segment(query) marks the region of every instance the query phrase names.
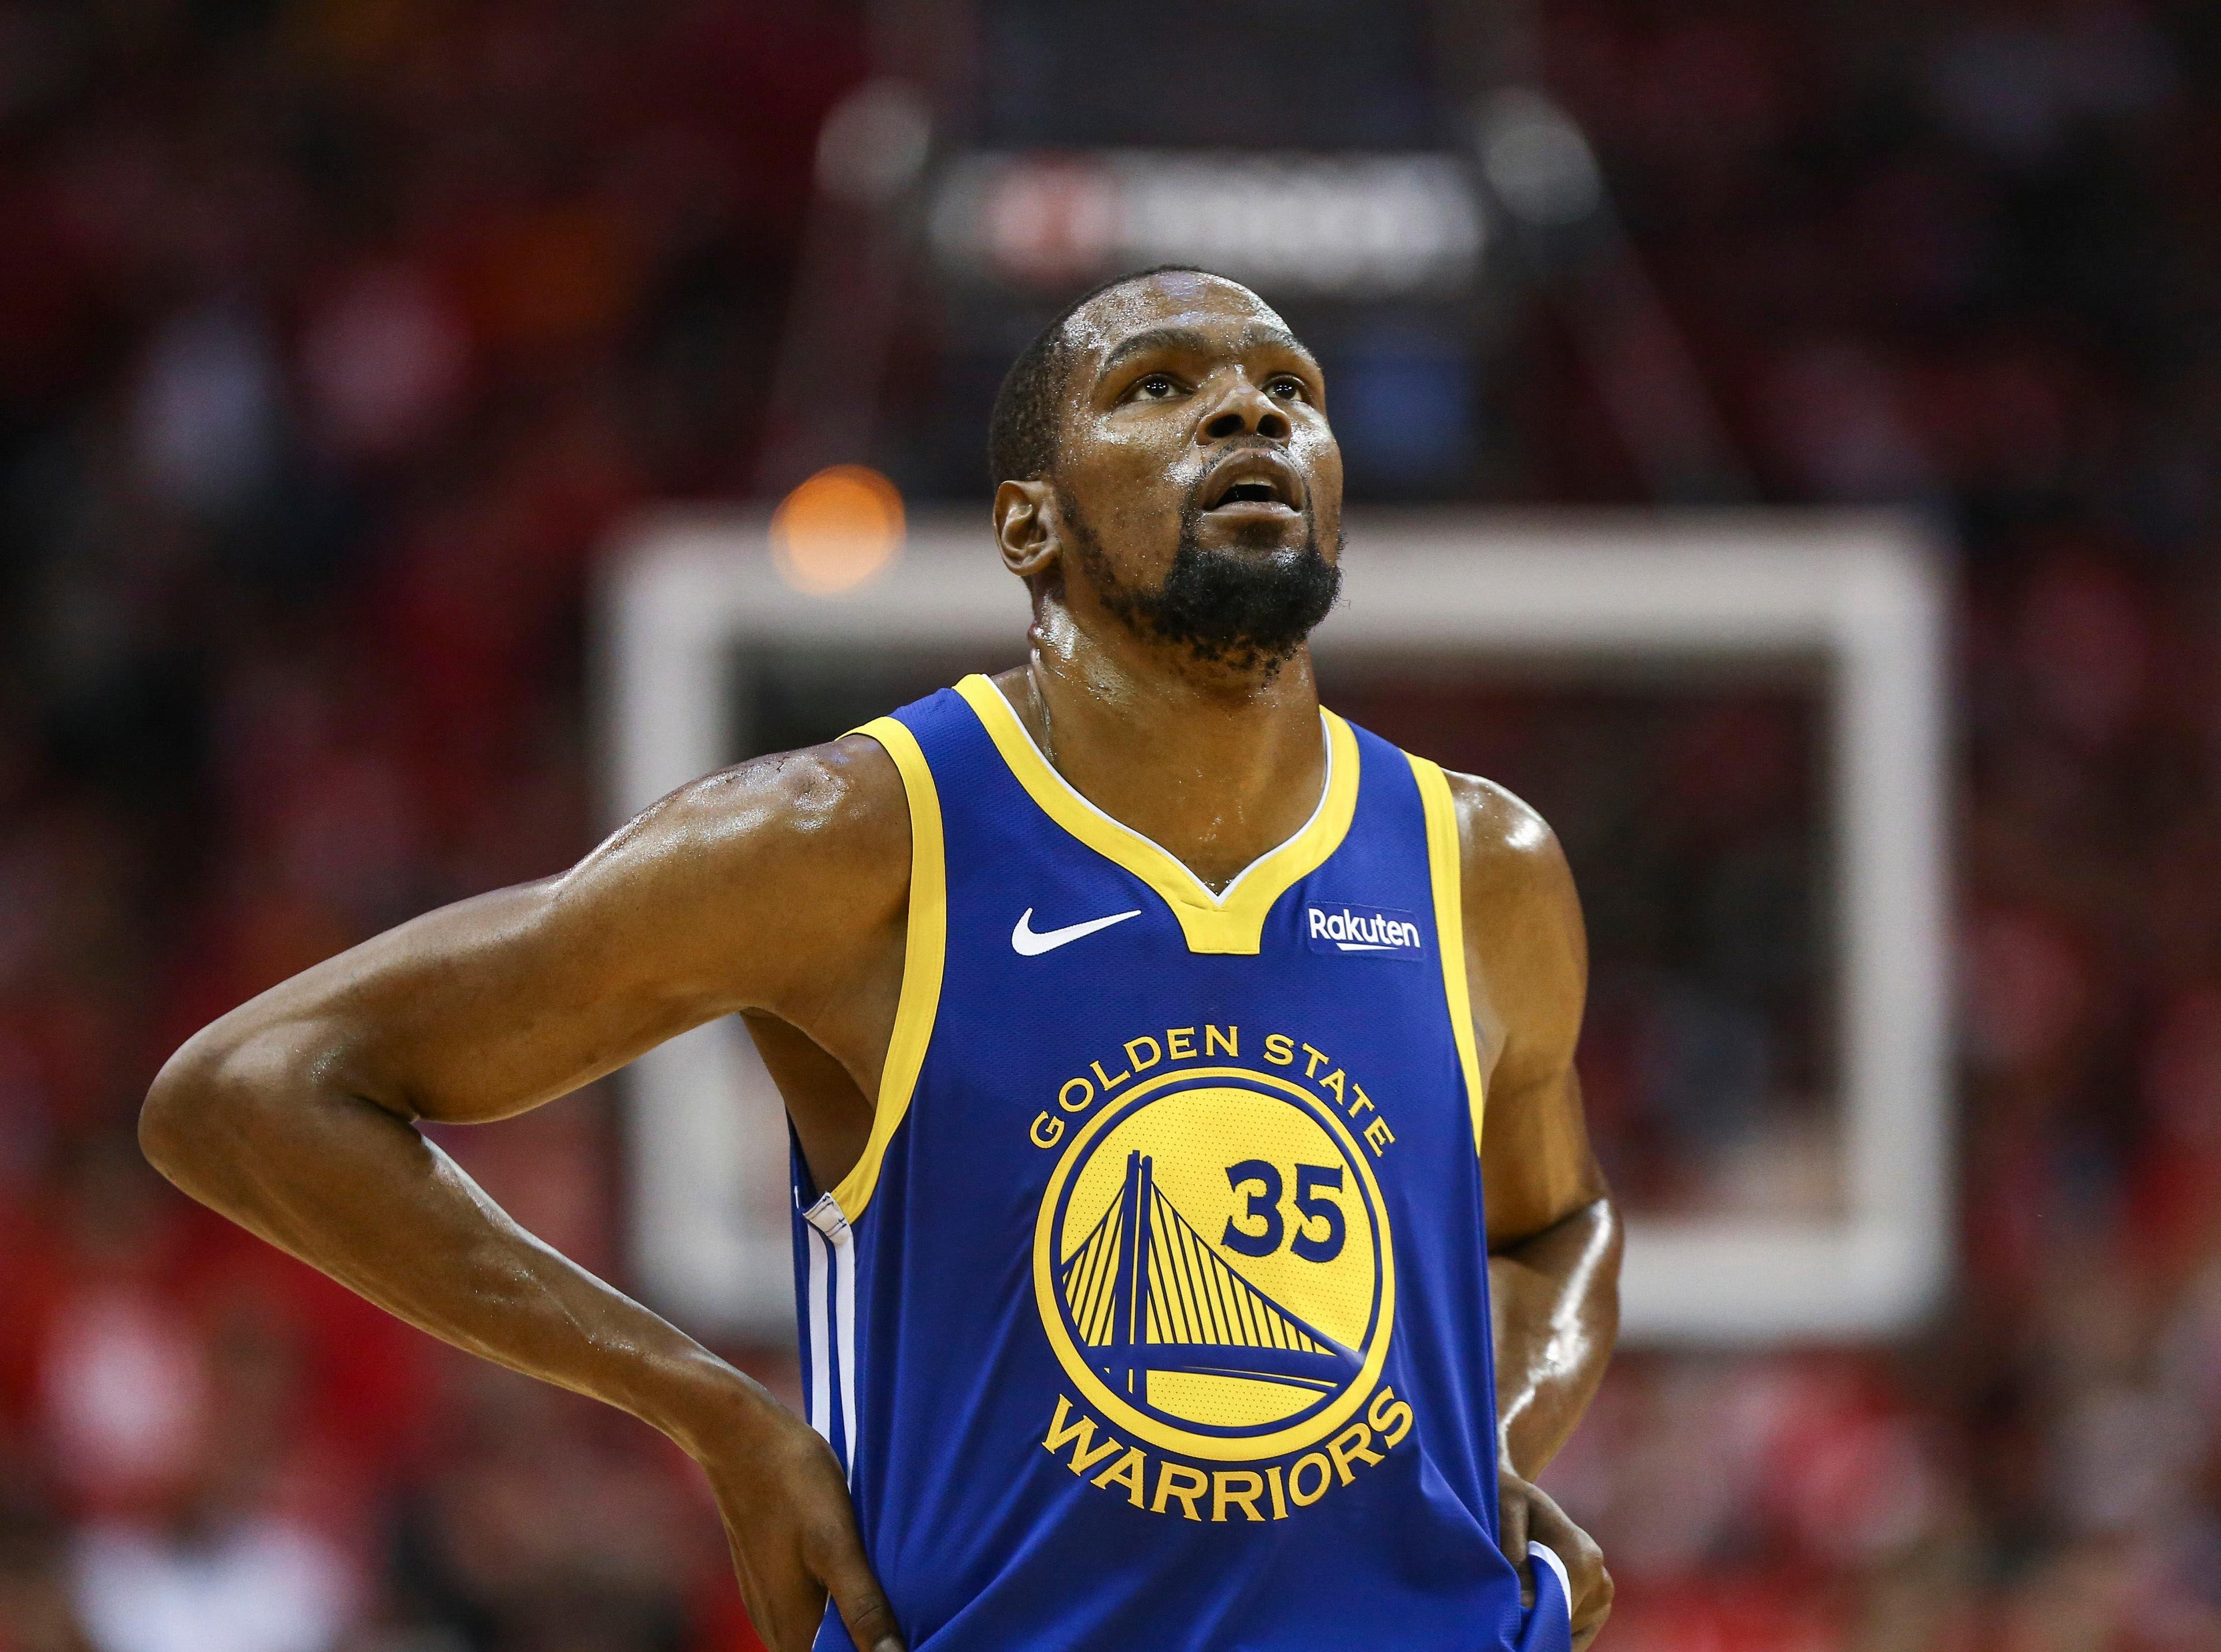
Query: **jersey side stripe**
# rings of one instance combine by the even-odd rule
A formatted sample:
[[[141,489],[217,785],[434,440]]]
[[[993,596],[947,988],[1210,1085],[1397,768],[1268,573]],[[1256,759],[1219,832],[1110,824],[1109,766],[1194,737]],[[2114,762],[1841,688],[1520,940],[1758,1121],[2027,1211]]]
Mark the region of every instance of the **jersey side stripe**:
[[[834,1200],[850,1223],[860,1218],[876,1185],[887,1146],[907,1112],[933,1032],[941,992],[946,951],[947,886],[941,804],[932,773],[916,737],[907,727],[893,717],[879,717],[855,730],[877,741],[897,763],[904,787],[910,822],[911,867],[904,973],[895,1022],[885,1061],[871,1132],[862,1157],[833,1191]]]
[[[808,1419],[812,1428],[830,1442],[829,1370],[827,1242],[813,1227],[804,1230],[808,1246],[810,1399]]]
[[[1424,814],[1430,879],[1447,1007],[1466,1086],[1476,1153],[1480,1148],[1486,1099],[1480,1072],[1467,979],[1461,904],[1461,854],[1455,804],[1442,768],[1431,761],[1411,755],[1410,760],[1421,794]]]

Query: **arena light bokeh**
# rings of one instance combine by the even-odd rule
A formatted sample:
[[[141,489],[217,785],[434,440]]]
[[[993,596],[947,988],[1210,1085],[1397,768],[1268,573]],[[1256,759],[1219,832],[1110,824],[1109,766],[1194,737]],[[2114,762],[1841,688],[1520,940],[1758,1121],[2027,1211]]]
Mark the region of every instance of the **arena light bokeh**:
[[[791,585],[811,595],[833,596],[855,590],[883,573],[900,555],[905,532],[905,511],[899,490],[879,472],[860,465],[835,465],[816,472],[794,488],[779,504],[772,518],[771,538],[777,569]]]

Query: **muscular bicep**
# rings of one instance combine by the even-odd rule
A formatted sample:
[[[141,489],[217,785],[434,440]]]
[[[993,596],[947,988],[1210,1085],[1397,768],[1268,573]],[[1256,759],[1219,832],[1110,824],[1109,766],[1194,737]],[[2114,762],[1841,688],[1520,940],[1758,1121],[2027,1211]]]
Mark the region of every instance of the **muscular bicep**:
[[[1542,1232],[1604,1195],[1605,1185],[1589,1144],[1574,1060],[1586,990],[1587,952],[1578,897],[1561,848],[1540,817],[1507,791],[1472,777],[1451,776],[1451,787],[1459,808],[1463,860],[1462,893],[1476,1029],[1483,1055],[1486,1102],[1480,1151],[1491,1248],[1499,1249]]]
[[[898,948],[907,879],[907,818],[898,773],[876,742],[856,736],[829,748],[766,760],[707,779],[663,799],[561,875],[470,898],[405,923],[278,986],[208,1030],[218,1048],[313,1059],[318,1079],[407,1117],[472,1123],[518,1113],[603,1075],[676,1033],[733,1011],[763,1010],[803,1023],[841,1012],[843,999],[873,990],[875,955]]]

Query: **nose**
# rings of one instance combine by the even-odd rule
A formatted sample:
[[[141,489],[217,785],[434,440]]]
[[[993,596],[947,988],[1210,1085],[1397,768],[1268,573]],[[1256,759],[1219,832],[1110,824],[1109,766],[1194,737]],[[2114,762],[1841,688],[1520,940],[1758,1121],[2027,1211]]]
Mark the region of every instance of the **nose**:
[[[1201,422],[1198,433],[1204,440],[1217,441],[1253,433],[1274,441],[1286,441],[1292,429],[1285,411],[1244,372],[1236,371],[1215,408]]]

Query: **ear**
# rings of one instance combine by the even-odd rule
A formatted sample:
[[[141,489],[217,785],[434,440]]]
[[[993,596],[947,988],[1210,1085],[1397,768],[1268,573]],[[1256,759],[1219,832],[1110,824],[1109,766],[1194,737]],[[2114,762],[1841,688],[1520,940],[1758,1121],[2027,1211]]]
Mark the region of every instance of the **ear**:
[[[994,498],[993,513],[998,549],[1007,569],[1029,582],[1054,567],[1060,559],[1062,547],[1053,485],[1044,479],[1001,482]]]

